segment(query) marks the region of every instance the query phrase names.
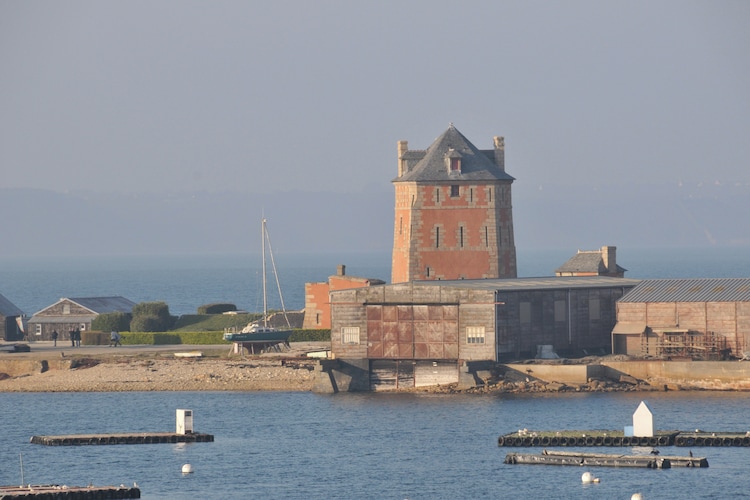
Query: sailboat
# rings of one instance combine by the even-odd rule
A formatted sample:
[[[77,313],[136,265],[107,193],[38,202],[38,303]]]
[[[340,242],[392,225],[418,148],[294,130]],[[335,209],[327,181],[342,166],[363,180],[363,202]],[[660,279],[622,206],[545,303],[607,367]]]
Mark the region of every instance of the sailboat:
[[[262,281],[263,303],[263,314],[262,321],[254,323],[245,328],[240,332],[224,332],[224,340],[242,344],[261,344],[267,347],[275,344],[286,343],[293,332],[291,325],[287,317],[275,262],[273,255],[267,227],[267,221],[263,217],[261,226],[262,232],[261,236],[262,250]],[[282,311],[288,328],[276,329],[268,323],[267,277],[266,248],[268,250],[277,288],[279,293]]]

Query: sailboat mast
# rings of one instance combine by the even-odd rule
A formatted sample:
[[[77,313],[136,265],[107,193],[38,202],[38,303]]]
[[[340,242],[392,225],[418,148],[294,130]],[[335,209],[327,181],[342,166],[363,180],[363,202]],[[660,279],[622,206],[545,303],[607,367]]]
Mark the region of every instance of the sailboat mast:
[[[266,257],[265,253],[266,247],[266,220],[264,217],[262,220],[262,233],[261,237],[262,251],[262,274],[263,308],[263,321],[264,327],[267,327],[267,301],[266,278]]]

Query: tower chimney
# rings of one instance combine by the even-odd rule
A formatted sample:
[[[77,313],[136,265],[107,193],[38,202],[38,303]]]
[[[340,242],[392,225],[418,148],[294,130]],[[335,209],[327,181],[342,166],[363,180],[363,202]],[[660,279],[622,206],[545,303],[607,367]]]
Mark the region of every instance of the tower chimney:
[[[505,167],[504,162],[505,159],[504,154],[504,137],[498,136],[493,136],[494,148],[494,152],[496,165],[503,171],[505,171]]]
[[[407,172],[407,167],[406,162],[403,158],[404,154],[408,151],[408,141],[404,140],[400,140],[402,141],[398,141],[398,177],[400,177]]]
[[[345,270],[346,266],[342,264],[337,266],[337,276],[345,276]]]

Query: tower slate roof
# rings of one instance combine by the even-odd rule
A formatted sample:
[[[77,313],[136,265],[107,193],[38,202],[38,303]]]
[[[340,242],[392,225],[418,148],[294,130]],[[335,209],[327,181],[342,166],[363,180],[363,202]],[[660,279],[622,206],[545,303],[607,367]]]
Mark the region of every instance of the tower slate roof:
[[[510,181],[516,180],[494,162],[494,150],[480,150],[475,146],[451,124],[449,128],[433,142],[427,150],[407,150],[402,157],[407,162],[407,169],[401,176],[396,178],[392,182],[487,181],[503,180]],[[451,172],[446,168],[445,157],[461,157],[461,172]]]

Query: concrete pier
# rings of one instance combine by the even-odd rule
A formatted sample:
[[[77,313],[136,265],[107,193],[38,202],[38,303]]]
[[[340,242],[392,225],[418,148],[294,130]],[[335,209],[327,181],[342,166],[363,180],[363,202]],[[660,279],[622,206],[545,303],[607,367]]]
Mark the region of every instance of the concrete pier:
[[[706,446],[717,447],[750,447],[750,434],[743,432],[711,432],[659,431],[653,436],[625,436],[622,431],[587,430],[583,431],[538,431],[523,430],[503,435],[498,437],[498,446],[503,447],[620,447],[662,447],[666,446],[687,447],[702,447]]]
[[[38,444],[51,446],[107,445],[128,444],[184,443],[214,442],[214,436],[210,434],[192,433],[181,434],[164,432],[166,433],[128,433],[106,434],[63,435],[53,436],[32,436],[30,440],[31,444]]]
[[[0,486],[0,499],[15,500],[30,500],[34,499],[55,500],[69,499],[84,500],[134,499],[141,498],[140,490],[137,486],[129,487],[123,485],[117,486],[91,486],[83,487],[60,485],[28,485],[26,486]]]
[[[565,465],[576,466],[621,467],[630,467],[654,469],[666,469],[671,468],[672,464],[668,458],[664,457],[640,455],[615,455],[547,452],[540,454],[510,453],[506,455],[505,462],[507,464]]]

